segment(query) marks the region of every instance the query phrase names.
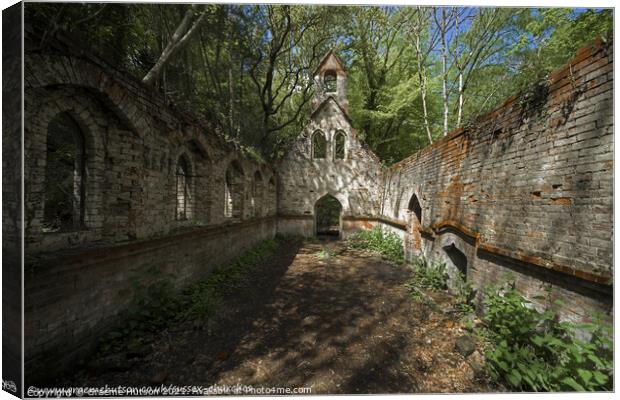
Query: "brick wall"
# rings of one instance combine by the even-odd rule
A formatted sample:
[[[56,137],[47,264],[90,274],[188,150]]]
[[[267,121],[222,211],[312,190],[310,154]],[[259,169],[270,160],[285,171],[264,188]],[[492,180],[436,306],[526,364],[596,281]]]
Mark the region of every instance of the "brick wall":
[[[51,42],[43,49],[38,48],[38,41],[27,38],[25,61],[25,231],[25,350],[28,375],[47,374],[71,365],[90,350],[101,333],[116,323],[116,316],[123,311],[135,295],[132,282],[148,285],[155,273],[168,274],[175,286],[180,287],[216,266],[233,258],[257,241],[275,236],[276,177],[273,168],[245,156],[244,149],[226,138],[214,127],[170,106],[159,93],[108,65],[105,61],[65,41]],[[44,214],[48,131],[50,124],[59,113],[67,113],[76,123],[84,138],[84,227],[64,232],[44,232]],[[189,196],[185,219],[178,214],[177,165],[182,157],[187,161]],[[234,192],[239,209],[235,219],[225,214],[226,172],[234,166],[240,173]]]
[[[508,271],[516,277],[517,285],[530,298],[542,293],[542,286],[551,285],[557,295],[568,303],[564,308],[565,318],[586,319],[593,309],[607,311],[611,309],[613,206],[613,62],[612,45],[598,41],[581,49],[568,64],[551,74],[548,84],[511,98],[464,129],[460,129],[390,168],[383,176],[383,198],[381,215],[403,221],[407,253],[444,258],[455,269],[445,251],[453,245],[468,259],[468,279],[479,285],[496,282]],[[413,194],[419,200],[422,210],[420,222],[408,208]]]
[[[186,286],[208,273],[214,268],[237,256],[260,240],[271,238],[275,235],[275,217],[264,217],[233,224],[216,225],[170,236],[84,251],[66,250],[47,256],[40,256],[28,266],[25,272],[25,355],[26,377],[34,381],[52,378],[55,372],[74,366],[93,351],[102,333],[119,323],[118,317],[140,294],[143,289],[164,279],[178,289]]]

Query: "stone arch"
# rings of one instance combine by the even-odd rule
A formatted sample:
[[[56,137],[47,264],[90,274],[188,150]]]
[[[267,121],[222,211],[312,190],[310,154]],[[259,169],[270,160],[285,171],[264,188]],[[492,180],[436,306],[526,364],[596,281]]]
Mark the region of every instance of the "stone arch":
[[[225,180],[224,201],[224,213],[225,217],[234,220],[241,220],[243,217],[243,212],[245,188],[245,175],[241,163],[237,160],[233,160],[229,164],[226,170]]]
[[[327,156],[327,140],[325,134],[321,130],[317,130],[313,133],[311,141],[312,155],[312,159],[325,159]]]
[[[73,87],[87,89],[98,94],[106,106],[135,133],[141,137],[149,130],[149,116],[145,115],[135,100],[136,96],[129,94],[124,82],[120,83],[116,80],[117,75],[98,64],[82,59],[70,56],[64,56],[45,54],[30,54],[25,56],[24,64],[28,66],[26,74],[30,79],[25,79],[25,90],[50,87]],[[140,84],[139,90],[153,97],[160,96],[150,88]],[[137,82],[133,82],[134,87]],[[162,106],[166,105],[162,101]]]
[[[343,207],[341,202],[335,197],[330,194],[326,194],[316,201],[314,208],[315,236],[322,236],[338,238],[341,238],[342,228],[342,213]]]
[[[82,175],[83,183],[82,187],[81,220],[80,231],[88,231],[87,235],[77,236],[70,232],[65,233],[71,236],[72,243],[98,239],[102,233],[104,219],[101,213],[103,200],[100,189],[105,170],[103,141],[105,140],[107,127],[100,117],[103,110],[89,98],[80,93],[74,93],[70,96],[55,90],[43,89],[37,91],[37,96],[30,97],[26,104],[29,118],[25,120],[25,139],[24,144],[26,153],[32,156],[25,160],[26,165],[25,190],[28,194],[26,201],[26,225],[29,236],[41,236],[41,241],[36,244],[47,248],[57,246],[60,241],[49,237],[51,232],[44,232],[45,196],[45,183],[47,164],[47,150],[48,129],[54,118],[61,114],[67,114],[79,129],[82,135],[84,158]],[[58,234],[65,234],[61,232],[55,232],[54,236]]]
[[[408,206],[408,212],[417,219],[417,223],[421,226],[422,224],[422,208],[416,193],[413,193],[409,201]]]
[[[405,246],[406,250],[410,257],[420,255],[422,251],[422,238],[420,230],[422,227],[422,208],[416,192],[413,192],[409,200],[407,209],[408,221],[407,238]]]
[[[335,160],[340,159],[344,160],[346,157],[346,152],[347,136],[344,131],[340,129],[336,131],[334,138],[334,147],[333,152]]]

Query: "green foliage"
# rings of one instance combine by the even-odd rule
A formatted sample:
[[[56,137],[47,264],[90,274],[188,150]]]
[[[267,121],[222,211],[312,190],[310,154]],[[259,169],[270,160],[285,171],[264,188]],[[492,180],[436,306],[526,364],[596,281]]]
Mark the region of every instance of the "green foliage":
[[[448,276],[446,272],[446,264],[441,261],[430,261],[424,257],[419,257],[414,261],[413,266],[414,272],[412,277],[409,281],[407,285],[412,291],[419,289],[426,289],[434,291],[439,291],[447,289]]]
[[[171,284],[172,277],[164,275],[161,280],[155,282],[146,287],[134,284],[136,294],[133,303],[123,317],[124,324],[106,335],[100,345],[100,352],[119,351],[123,349],[142,342],[145,334],[157,332],[173,323],[177,323],[188,320],[192,320],[197,328],[208,326],[222,304],[224,295],[246,284],[251,270],[273,256],[278,246],[278,242],[274,240],[266,240],[258,244],[231,263],[217,268],[203,279],[180,292],[174,289]],[[158,274],[155,268],[153,273]]]
[[[313,83],[312,72],[328,49],[335,48],[347,68],[349,108],[354,127],[377,155],[388,164],[401,159],[430,144],[424,127],[427,120],[431,137],[435,139],[443,134],[442,113],[448,111],[448,131],[453,129],[545,77],[549,72],[567,62],[579,47],[599,36],[607,37],[613,26],[613,9],[451,7],[446,8],[391,6],[384,7],[236,4],[202,4],[194,9],[205,18],[198,32],[166,65],[154,86],[178,106],[214,123],[230,138],[257,149],[256,158],[275,159],[282,157],[288,145],[299,134],[312,108]],[[26,2],[25,21],[46,39],[61,33],[77,38],[77,43],[87,43],[93,50],[140,80],[155,63],[190,6],[186,4],[115,4]],[[437,33],[442,15],[449,15],[445,75]],[[446,107],[444,111],[443,80],[446,84]],[[459,101],[462,100],[462,115],[458,117]],[[419,53],[414,43],[420,43]],[[459,22],[457,33],[455,15]]]
[[[326,246],[317,253],[317,256],[320,258],[324,259],[328,259],[336,255],[336,252],[331,248],[327,246]]]
[[[471,282],[467,281],[465,274],[460,274],[454,279],[453,286],[454,286],[453,290],[457,297],[456,301],[457,303],[457,307],[464,313],[473,313],[475,310],[473,303],[476,293],[475,289]]]
[[[532,391],[603,391],[612,389],[613,365],[613,347],[611,326],[604,323],[597,316],[591,323],[579,324],[560,322],[556,313],[551,307],[540,313],[513,288],[504,289],[490,288],[486,293],[484,304],[486,309],[483,321],[486,327],[485,335],[491,340],[492,346],[486,353],[490,376],[515,390]],[[577,336],[577,330],[591,339],[585,340]]]
[[[386,259],[399,264],[404,262],[404,252],[401,238],[397,235],[391,232],[386,232],[378,226],[370,230],[363,230],[350,235],[347,239],[348,244],[353,248],[360,249],[364,249],[381,253]]]

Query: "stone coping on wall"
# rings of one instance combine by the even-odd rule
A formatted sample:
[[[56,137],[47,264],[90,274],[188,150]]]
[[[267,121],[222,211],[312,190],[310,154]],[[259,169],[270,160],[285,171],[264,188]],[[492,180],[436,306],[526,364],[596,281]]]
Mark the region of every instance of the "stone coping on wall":
[[[129,255],[133,256],[167,247],[174,246],[180,241],[192,240],[216,237],[225,234],[231,230],[237,230],[267,222],[275,222],[276,216],[266,216],[264,217],[251,219],[238,222],[228,222],[221,224],[193,228],[189,227],[183,232],[172,233],[162,237],[121,243],[116,245],[73,249],[48,253],[39,253],[35,256],[27,257],[26,262],[26,275],[30,271],[39,273],[46,268],[53,268],[53,272],[59,272],[65,269],[70,269],[73,264],[92,265],[125,257]]]
[[[477,250],[499,255],[532,265],[545,268],[568,275],[577,277],[591,282],[609,285],[613,284],[613,277],[580,270],[555,263],[541,257],[530,256],[520,251],[506,249],[487,243],[482,242],[480,233],[468,228],[456,221],[444,220],[431,226],[431,230],[436,234],[440,233],[444,228],[452,228],[473,239]],[[419,228],[420,232],[430,233],[427,229]]]
[[[418,228],[419,232],[432,236],[433,238],[444,230],[450,228],[472,239],[477,250],[506,257],[521,262],[535,266],[541,267],[592,282],[607,285],[613,284],[613,277],[580,270],[555,263],[540,257],[530,256],[519,251],[515,251],[498,247],[491,244],[482,242],[480,233],[463,225],[457,221],[449,220],[445,220],[434,224],[429,227],[422,227]],[[405,221],[392,219],[384,217],[358,218],[351,219],[381,222],[401,229],[406,230],[407,224]]]

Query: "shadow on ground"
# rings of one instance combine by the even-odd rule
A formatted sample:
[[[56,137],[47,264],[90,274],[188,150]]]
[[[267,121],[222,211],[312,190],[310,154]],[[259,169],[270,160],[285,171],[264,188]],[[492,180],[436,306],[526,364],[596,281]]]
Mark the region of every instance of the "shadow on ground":
[[[438,299],[435,307],[412,302],[404,285],[411,273],[407,267],[393,265],[372,254],[346,248],[342,242],[285,244],[276,258],[255,271],[252,284],[227,297],[225,306],[210,329],[196,331],[189,323],[162,331],[152,345],[152,352],[139,360],[135,360],[127,371],[81,371],[67,380],[67,384],[82,386],[171,384],[176,385],[246,385],[270,387],[310,387],[313,394],[332,393],[386,393],[491,391],[488,386],[476,380],[467,360],[453,351],[455,340],[464,333],[455,318],[440,309],[450,307],[449,302]]]

